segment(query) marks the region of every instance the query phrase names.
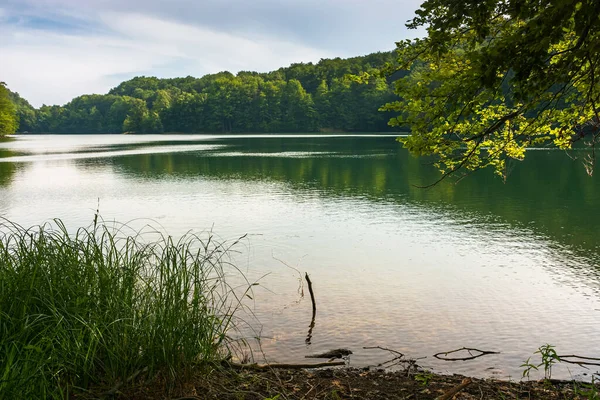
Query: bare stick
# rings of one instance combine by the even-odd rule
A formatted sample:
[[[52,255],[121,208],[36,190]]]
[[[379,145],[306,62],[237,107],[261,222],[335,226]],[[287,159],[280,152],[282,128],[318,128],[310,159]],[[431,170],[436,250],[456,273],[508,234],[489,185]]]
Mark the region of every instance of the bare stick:
[[[558,358],[559,358],[561,362],[563,362],[580,365],[581,366],[589,365],[594,366],[600,366],[600,363],[590,362],[593,361],[600,361],[600,358],[588,357],[581,356],[575,355],[559,355]],[[580,359],[578,360],[568,360],[568,358],[575,359]]]
[[[386,351],[388,351],[397,355],[400,357],[403,357],[404,355],[404,354],[395,350],[379,346],[366,346],[362,348],[365,349],[378,349]]]
[[[472,383],[472,380],[469,378],[465,378],[459,385],[451,389],[442,395],[437,397],[435,400],[449,400],[455,395]]]
[[[312,303],[312,316],[310,326],[309,324],[309,329],[306,340],[305,339],[306,344],[310,345],[311,344],[312,334],[313,329],[315,325],[316,309],[316,304],[314,296],[313,288],[312,287],[312,283],[307,273],[305,273],[305,278],[307,282],[310,295]]]
[[[405,371],[409,376],[411,368],[416,368],[418,367],[416,363],[419,360],[426,358],[426,357],[417,358],[417,359],[410,358],[406,359],[404,354],[396,350],[380,346],[364,346],[363,349],[378,349],[390,352],[395,356],[391,359],[381,363],[377,364],[376,367],[382,367],[389,368],[400,364],[405,365]]]
[[[494,354],[500,354],[499,352],[479,350],[480,349],[462,347],[462,348],[446,352],[442,352],[432,355],[438,359],[448,361],[463,361],[475,359],[485,355]],[[467,357],[455,357],[457,358],[449,357],[445,357],[449,354],[458,352],[463,350],[468,351],[471,356]],[[475,351],[481,354],[472,355],[471,351]]]
[[[305,340],[306,345],[310,345],[311,344],[312,336],[312,332],[315,325],[315,316],[313,312],[313,317],[312,317],[307,336]]]
[[[307,273],[305,273],[305,278],[308,284],[309,292],[311,297],[313,314],[313,319],[315,318],[316,312],[316,304],[314,294],[312,287],[312,283]]]

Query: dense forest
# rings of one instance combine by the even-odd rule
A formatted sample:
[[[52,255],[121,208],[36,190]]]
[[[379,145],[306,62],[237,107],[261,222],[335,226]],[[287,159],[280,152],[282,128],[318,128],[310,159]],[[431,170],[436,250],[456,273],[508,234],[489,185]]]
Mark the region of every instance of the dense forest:
[[[136,77],[120,84],[105,94],[82,95],[62,106],[43,106],[36,110],[16,93],[10,92],[10,97],[16,108],[19,132],[40,133],[103,133],[224,132],[360,132],[393,130],[386,124],[392,115],[377,110],[384,104],[395,99],[392,86],[386,79],[374,74],[365,82],[358,83],[346,76],[371,72],[394,60],[394,52],[380,52],[364,56],[345,59],[323,59],[317,63],[299,63],[267,73],[241,71],[236,76],[226,71],[197,78],[189,76],[184,78],[161,79],[154,77]]]

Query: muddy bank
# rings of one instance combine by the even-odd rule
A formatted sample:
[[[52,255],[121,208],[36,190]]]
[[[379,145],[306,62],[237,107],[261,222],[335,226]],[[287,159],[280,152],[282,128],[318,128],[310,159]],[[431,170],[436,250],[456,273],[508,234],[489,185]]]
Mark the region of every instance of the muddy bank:
[[[318,370],[290,369],[243,370],[223,369],[216,369],[209,372],[202,371],[177,387],[168,388],[158,382],[148,385],[141,384],[118,393],[117,398],[136,399],[233,399],[237,400],[274,399],[371,399],[376,400],[415,399],[462,400],[479,399],[598,399],[598,388],[588,383],[569,381],[546,381],[512,382],[487,379],[466,378],[460,375],[437,375],[422,370],[414,373],[342,368],[331,368]]]

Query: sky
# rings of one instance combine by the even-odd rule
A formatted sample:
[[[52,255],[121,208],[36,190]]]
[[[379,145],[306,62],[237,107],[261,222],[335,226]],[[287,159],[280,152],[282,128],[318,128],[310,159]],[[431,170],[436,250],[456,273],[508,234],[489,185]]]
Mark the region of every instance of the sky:
[[[55,104],[61,105],[82,94],[105,93],[123,81],[138,76],[178,77],[191,75],[197,77],[226,70],[236,74],[240,70],[266,72],[297,62],[317,62],[322,58],[349,57],[394,49],[396,41],[417,37],[419,33],[404,26],[423,0],[0,0],[0,79],[36,107]]]

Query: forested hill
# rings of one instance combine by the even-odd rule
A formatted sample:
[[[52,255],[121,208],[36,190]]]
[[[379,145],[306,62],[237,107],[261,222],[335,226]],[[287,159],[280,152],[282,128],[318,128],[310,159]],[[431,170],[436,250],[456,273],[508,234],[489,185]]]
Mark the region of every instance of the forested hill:
[[[269,132],[388,131],[392,129],[386,124],[391,115],[377,110],[384,104],[395,99],[391,85],[384,78],[371,77],[369,82],[360,84],[347,79],[346,75],[371,71],[394,59],[393,52],[382,52],[348,59],[323,59],[317,63],[299,63],[267,73],[239,72],[236,76],[228,72],[206,75],[200,78],[191,77],[168,79],[160,79],[153,77],[137,77],[122,83],[104,95],[81,95],[63,106],[43,106],[37,110],[17,94],[12,92],[12,99],[16,106],[20,122],[18,132],[63,133],[120,133],[124,132],[147,133],[178,132]]]

